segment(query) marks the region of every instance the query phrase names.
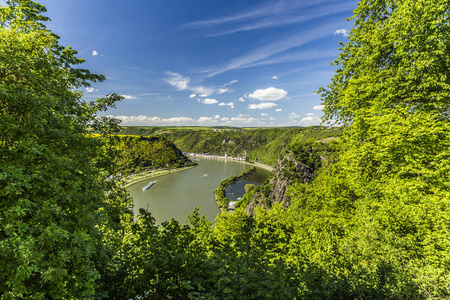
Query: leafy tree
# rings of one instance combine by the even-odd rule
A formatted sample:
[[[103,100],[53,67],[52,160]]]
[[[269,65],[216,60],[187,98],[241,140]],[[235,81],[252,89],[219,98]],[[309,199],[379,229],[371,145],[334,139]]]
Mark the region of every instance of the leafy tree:
[[[102,140],[86,138],[86,134],[92,129],[105,133],[111,133],[116,124],[114,120],[96,117],[96,113],[114,104],[120,97],[113,94],[89,103],[82,102],[82,93],[78,89],[89,86],[91,82],[104,81],[104,75],[91,74],[88,70],[75,68],[84,61],[76,57],[76,51],[59,45],[57,36],[45,28],[45,7],[35,2],[26,0],[9,0],[0,9],[0,195],[0,295],[2,299],[15,298],[51,299],[62,298],[93,298],[98,287],[99,278],[112,251],[102,240],[102,233],[108,228],[117,227],[125,206],[117,200],[126,198],[121,190],[115,188],[113,183],[106,181],[103,171],[110,167],[109,157],[101,158],[106,153]]]
[[[450,256],[450,244],[448,236],[449,224],[449,180],[450,168],[447,163],[449,159],[450,133],[449,113],[450,103],[450,49],[449,28],[450,8],[447,1],[441,0],[398,1],[394,0],[361,1],[352,18],[355,24],[336,64],[338,68],[328,89],[320,89],[325,105],[325,120],[341,122],[347,129],[343,137],[343,151],[339,158],[338,171],[341,183],[351,192],[352,197],[345,197],[345,207],[355,207],[354,214],[358,217],[351,222],[354,229],[346,234],[344,238],[352,247],[350,265],[359,266],[351,272],[369,282],[374,281],[397,287],[399,293],[409,290],[413,294],[417,292],[424,297],[439,297],[450,294]],[[373,269],[381,270],[377,276]],[[361,268],[361,261],[365,262],[365,267]]]
[[[244,188],[245,189],[245,193],[249,193],[255,189],[255,185],[253,184],[246,184]]]

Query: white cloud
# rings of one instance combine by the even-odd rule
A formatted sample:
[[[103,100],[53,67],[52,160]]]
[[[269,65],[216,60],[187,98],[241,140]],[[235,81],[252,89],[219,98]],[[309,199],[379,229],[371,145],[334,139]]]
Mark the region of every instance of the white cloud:
[[[208,19],[191,22],[183,25],[178,28],[183,29],[201,29],[206,30],[210,33],[206,36],[218,36],[236,33],[243,31],[248,31],[281,26],[288,24],[299,23],[323,17],[335,13],[355,8],[353,2],[345,3],[332,3],[312,6],[313,1],[270,1],[266,2],[261,5],[253,5],[246,10],[238,10],[237,14],[226,15]]]
[[[240,97],[239,100],[241,102],[245,102],[245,99],[242,97]]]
[[[345,29],[339,29],[335,31],[334,34],[334,35],[338,35],[340,34],[346,37],[349,35],[349,31]]]
[[[229,106],[230,108],[234,108],[234,103],[232,102],[226,103],[222,102],[217,105],[222,106]]]
[[[234,103],[232,102],[226,103],[222,102],[218,104],[220,105],[218,106],[234,106]]]
[[[313,110],[323,110],[324,109],[324,105],[315,105],[313,108]]]
[[[202,124],[207,124],[218,123],[218,121],[213,119],[214,118],[208,117],[201,117],[195,122]]]
[[[214,99],[207,98],[203,100],[199,99],[198,98],[198,102],[205,104],[215,104],[219,102],[220,101],[218,101]]]
[[[271,108],[277,106],[277,104],[270,102],[266,103],[254,104],[250,104],[248,108],[251,109],[266,109]]]
[[[262,101],[275,101],[279,100],[283,98],[287,95],[287,92],[282,89],[278,89],[273,87],[269,87],[269,88],[262,90],[264,89],[258,89],[251,94],[248,95],[248,97]]]
[[[136,99],[136,97],[135,96],[127,95],[119,95],[125,98],[123,99]]]
[[[220,88],[220,89],[217,90],[217,93],[220,94],[224,93],[230,90],[225,88],[225,89]]]
[[[224,117],[219,120],[223,121],[227,121],[230,119],[228,117]]]
[[[265,45],[233,58],[221,66],[207,72],[207,77],[213,77],[219,74],[232,70],[249,68],[255,65],[264,64],[266,60],[271,60],[275,56],[292,49],[333,34],[337,25],[340,21],[335,18],[328,18],[327,22],[323,22],[318,26],[309,27],[299,32],[274,42],[269,43]]]
[[[251,117],[249,118],[236,117],[232,117],[230,120],[234,122],[237,122],[246,124],[251,123],[257,121],[257,119]]]
[[[294,113],[290,113],[289,116],[290,120],[291,119],[299,118],[300,116],[298,114]]]
[[[302,118],[299,122],[301,125],[306,126],[319,125],[321,123],[321,119],[317,116],[313,115],[315,116],[309,116]]]
[[[269,115],[265,113],[261,113],[261,117],[265,117]]]
[[[196,94],[192,94],[191,93],[190,98],[192,98],[196,97]]]
[[[284,111],[280,108],[275,110],[277,112],[279,112]]]
[[[99,53],[95,50],[93,50],[92,54],[93,56],[97,56],[98,54]]]
[[[92,87],[86,87],[86,91],[87,93],[91,93],[99,90]]]
[[[165,79],[166,82],[175,87],[179,90],[184,90],[188,88],[188,85],[190,81],[190,78],[174,72],[167,71],[165,72],[168,76],[169,74],[169,78]]]
[[[198,94],[201,94],[198,96],[202,97],[206,97],[214,93],[215,92],[214,88],[201,86],[196,86],[198,87],[189,87],[189,89]]]
[[[251,117],[230,117],[232,118],[227,118],[227,120],[222,120],[222,121],[221,125],[234,126],[266,126],[267,124],[263,121],[259,119]]]
[[[231,85],[235,83],[239,81],[237,80],[233,80],[223,85],[224,87],[230,85]]]
[[[171,71],[166,71],[165,74],[169,76],[165,80],[166,82],[175,87],[180,91],[185,90],[189,90],[194,93],[189,96],[192,98],[197,96],[202,97],[207,97],[215,93],[221,94],[229,91],[229,89],[204,86],[190,86],[191,78]]]
[[[278,79],[278,77],[277,76],[273,76],[272,79]]]
[[[194,119],[186,117],[182,117],[162,118],[156,116],[152,117],[144,115],[134,116],[114,116],[110,115],[106,117],[112,117],[121,120],[123,125],[145,125],[150,126],[173,125],[193,125],[195,121]]]
[[[305,115],[310,116],[315,116],[315,114],[313,113],[308,113]]]
[[[188,124],[193,122],[194,120],[194,119],[187,117],[174,117],[170,118],[165,118],[161,120],[163,123],[172,124]]]

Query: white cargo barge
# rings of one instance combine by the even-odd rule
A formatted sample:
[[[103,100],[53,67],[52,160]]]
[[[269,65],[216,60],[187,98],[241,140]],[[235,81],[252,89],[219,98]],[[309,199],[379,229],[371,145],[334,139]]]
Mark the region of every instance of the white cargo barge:
[[[155,184],[155,181],[152,181],[148,183],[143,189],[143,191],[147,190]]]

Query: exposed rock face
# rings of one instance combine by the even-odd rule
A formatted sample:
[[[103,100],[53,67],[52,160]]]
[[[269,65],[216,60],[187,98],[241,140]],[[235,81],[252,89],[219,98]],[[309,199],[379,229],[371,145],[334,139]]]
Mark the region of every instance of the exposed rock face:
[[[287,154],[282,159],[278,159],[272,178],[268,184],[261,186],[260,190],[254,194],[250,202],[245,209],[246,212],[253,215],[256,207],[260,206],[268,208],[275,202],[283,202],[283,207],[288,207],[290,203],[290,199],[286,194],[287,189],[295,182],[309,182],[313,179],[314,169],[311,168],[293,159]]]

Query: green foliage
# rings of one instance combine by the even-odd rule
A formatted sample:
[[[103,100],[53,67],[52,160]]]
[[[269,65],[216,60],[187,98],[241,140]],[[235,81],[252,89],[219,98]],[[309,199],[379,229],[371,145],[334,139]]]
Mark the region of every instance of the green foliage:
[[[245,189],[245,193],[250,193],[251,191],[255,189],[255,185],[253,184],[246,184],[244,188]]]
[[[126,207],[127,196],[105,177],[115,170],[111,148],[115,148],[122,154],[115,159],[128,169],[134,165],[145,167],[181,162],[176,150],[163,138],[120,138],[111,136],[116,121],[95,117],[97,113],[121,98],[113,94],[89,104],[82,102],[79,89],[104,78],[73,66],[82,63],[71,49],[60,47],[57,37],[42,26],[44,7],[31,1],[15,0],[0,8],[0,96],[0,171],[0,298],[67,299],[101,298],[128,299],[405,299],[445,298],[450,296],[450,222],[449,149],[450,145],[449,98],[449,6],[445,0],[361,1],[353,17],[355,25],[337,63],[340,67],[329,88],[321,90],[327,119],[340,121],[347,127],[341,142],[330,141],[328,145],[313,142],[333,135],[322,127],[304,128],[207,131],[202,128],[168,129],[150,129],[174,140],[183,151],[239,156],[246,152],[248,157],[272,164],[283,150],[281,164],[293,174],[299,165],[315,170],[315,179],[309,183],[299,180],[287,190],[292,202],[287,208],[266,198],[265,205],[271,209],[256,208],[254,217],[243,212],[256,193],[270,197],[272,190],[270,183],[248,190],[234,212],[220,214],[214,227],[196,210],[188,218],[189,226],[170,221],[158,226],[148,212],[141,210],[136,224]],[[87,138],[92,129],[102,134],[100,139]],[[221,192],[232,181],[235,177],[221,183]]]
[[[103,118],[97,118],[96,113],[114,104],[120,97],[116,95],[110,95],[91,103],[85,103],[81,100],[82,94],[78,89],[103,80],[105,76],[92,74],[87,70],[74,68],[84,61],[75,57],[77,51],[58,45],[58,37],[45,28],[41,21],[46,21],[44,6],[31,1],[7,1],[8,6],[0,8],[0,134],[0,251],[0,295],[1,299],[31,298],[35,299],[92,298],[98,291],[98,283],[105,266],[101,261],[110,255],[109,247],[104,243],[101,233],[117,225],[116,220],[121,218],[124,206],[118,200],[127,198],[122,191],[103,179],[110,165],[110,157],[104,155],[103,140],[86,138],[89,129],[94,128],[106,134],[113,130],[117,122]]]
[[[342,133],[340,128],[327,128],[320,126],[315,126],[304,128],[255,128],[250,130],[244,129],[222,129],[186,128],[182,127],[178,128],[138,127],[121,127],[121,134],[161,135],[166,137],[173,141],[179,149],[184,152],[197,153],[206,153],[214,155],[226,155],[236,157],[247,157],[247,161],[258,161],[270,165],[275,165],[278,155],[286,145],[294,141],[300,142],[309,139],[317,140],[333,136],[338,136]]]
[[[313,187],[298,187],[293,189],[296,199],[311,211],[322,214],[329,220],[343,220],[341,227],[346,228],[337,241],[336,249],[345,254],[339,263],[346,263],[347,276],[354,281],[358,280],[368,285],[378,283],[381,290],[403,294],[407,297],[446,297],[450,294],[449,225],[449,166],[442,161],[448,161],[450,141],[448,116],[450,83],[448,66],[450,42],[448,37],[450,12],[447,1],[382,1],[376,2],[362,1],[354,13],[355,28],[351,32],[348,42],[336,63],[339,68],[329,88],[321,90],[326,107],[325,111],[327,120],[338,120],[347,127],[343,137],[343,149],[336,167],[332,172],[324,173]],[[336,215],[332,219],[327,215],[331,211]],[[337,228],[330,232],[339,237]]]
[[[109,147],[115,150],[115,163],[117,167],[116,173],[120,172],[126,175],[133,172],[138,172],[145,169],[172,168],[177,168],[193,164],[187,157],[183,155],[181,151],[175,147],[173,143],[162,137],[155,136],[151,137],[114,135],[109,137],[110,142]]]
[[[228,186],[233,184],[240,180],[244,179],[244,178],[253,173],[256,171],[256,167],[252,167],[247,170],[236,176],[232,176],[231,178],[225,179],[219,184],[218,188],[214,191],[215,197],[220,209],[223,211],[228,211],[229,209],[229,205],[230,201],[229,200],[226,196],[226,190]]]

